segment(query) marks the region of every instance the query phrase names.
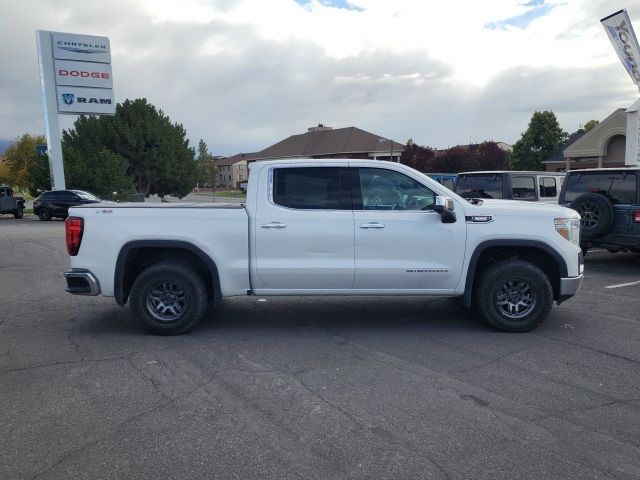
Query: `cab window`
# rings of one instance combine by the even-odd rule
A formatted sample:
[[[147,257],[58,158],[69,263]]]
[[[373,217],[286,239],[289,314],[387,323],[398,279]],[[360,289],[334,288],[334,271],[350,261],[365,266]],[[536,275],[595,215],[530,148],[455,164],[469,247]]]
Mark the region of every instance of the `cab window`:
[[[460,175],[455,186],[455,192],[459,195],[464,198],[503,199],[503,176],[500,174],[490,174],[468,175]]]
[[[540,181],[539,190],[540,197],[557,197],[557,186],[555,177],[540,177]]]
[[[294,168],[274,168],[273,173],[273,202],[278,205],[289,208],[309,210],[328,210],[351,209],[350,198],[347,205],[346,196],[341,194],[341,183],[346,183],[341,180],[341,170],[347,170],[336,167],[296,167]],[[343,185],[342,190],[346,190]]]
[[[512,198],[520,200],[536,200],[535,181],[534,177],[530,176],[514,176],[512,179]]]
[[[411,211],[432,210],[435,202],[435,196],[434,192],[419,182],[399,172],[391,170],[375,168],[359,168],[357,179],[354,186],[354,209],[371,210],[388,210]]]

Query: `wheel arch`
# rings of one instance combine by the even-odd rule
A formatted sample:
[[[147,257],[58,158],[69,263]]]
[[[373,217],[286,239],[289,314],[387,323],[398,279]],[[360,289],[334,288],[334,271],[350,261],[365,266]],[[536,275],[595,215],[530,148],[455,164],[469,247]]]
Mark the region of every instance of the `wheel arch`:
[[[212,258],[198,247],[189,242],[176,240],[137,240],[129,242],[122,246],[117,257],[114,275],[114,296],[117,303],[122,306],[126,304],[133,283],[138,274],[146,268],[163,260],[177,260],[185,262],[201,273],[215,302],[219,301],[222,296],[217,265]]]
[[[516,258],[530,261],[539,267],[546,273],[550,280],[553,288],[554,300],[558,301],[560,297],[560,278],[568,276],[568,268],[565,260],[554,248],[543,242],[535,240],[504,240],[490,240],[480,243],[475,249],[470,259],[466,275],[465,288],[462,299],[464,306],[468,308],[471,306],[475,281],[485,267],[493,262],[505,259]]]

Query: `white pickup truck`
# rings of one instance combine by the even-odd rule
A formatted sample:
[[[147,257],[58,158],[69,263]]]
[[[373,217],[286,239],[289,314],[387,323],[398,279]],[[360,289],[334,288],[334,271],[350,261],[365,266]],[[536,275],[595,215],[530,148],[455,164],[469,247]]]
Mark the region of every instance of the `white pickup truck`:
[[[295,160],[252,163],[246,204],[95,204],[71,208],[66,223],[66,237],[71,267],[65,274],[69,294],[113,296],[120,306],[129,301],[134,315],[150,332],[175,335],[187,331],[203,318],[209,302],[220,302],[223,297],[254,295],[417,295],[462,297],[463,305],[477,309],[490,325],[502,331],[523,332],[535,328],[548,316],[554,300],[559,303],[576,294],[583,280],[583,260],[579,246],[580,216],[574,211],[560,206],[496,200],[465,200],[430,178],[404,165],[374,160]]]

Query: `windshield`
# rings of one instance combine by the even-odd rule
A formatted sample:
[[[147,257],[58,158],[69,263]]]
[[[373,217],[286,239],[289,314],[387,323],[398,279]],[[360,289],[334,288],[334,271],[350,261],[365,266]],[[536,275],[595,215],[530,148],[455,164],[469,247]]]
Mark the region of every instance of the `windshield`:
[[[100,201],[100,199],[94,195],[90,193],[83,191],[77,191],[77,190],[73,192],[83,200],[89,200]]]
[[[456,186],[456,193],[464,198],[474,198],[497,199],[503,198],[502,192],[503,190],[503,180],[502,175],[496,174],[488,174],[484,175],[463,175],[459,176]]]

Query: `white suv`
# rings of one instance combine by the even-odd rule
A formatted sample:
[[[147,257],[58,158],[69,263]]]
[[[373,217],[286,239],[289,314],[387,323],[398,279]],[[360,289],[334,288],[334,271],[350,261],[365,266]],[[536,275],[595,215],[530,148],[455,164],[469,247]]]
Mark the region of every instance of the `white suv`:
[[[565,174],[564,172],[507,171],[480,171],[476,172],[463,172],[458,175],[455,192],[464,198],[503,199],[530,201],[545,203],[557,204]]]

